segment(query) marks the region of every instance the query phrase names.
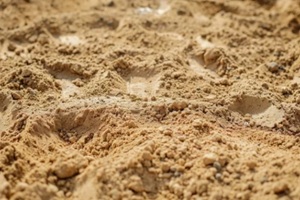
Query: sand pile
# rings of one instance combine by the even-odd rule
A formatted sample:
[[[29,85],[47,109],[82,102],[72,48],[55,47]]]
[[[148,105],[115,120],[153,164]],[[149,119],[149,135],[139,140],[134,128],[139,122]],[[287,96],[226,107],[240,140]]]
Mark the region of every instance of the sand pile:
[[[211,0],[141,0],[68,0],[64,1],[6,0],[0,3],[0,199],[28,200],[71,199],[201,199],[217,200],[226,199],[300,199],[300,106],[300,3],[296,0],[253,0],[233,1]]]

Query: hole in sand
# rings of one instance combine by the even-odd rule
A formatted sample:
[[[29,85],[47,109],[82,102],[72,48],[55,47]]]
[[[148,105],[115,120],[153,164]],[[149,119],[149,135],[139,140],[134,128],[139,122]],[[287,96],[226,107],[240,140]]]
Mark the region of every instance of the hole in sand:
[[[251,115],[253,120],[259,125],[260,125],[272,128],[275,124],[281,122],[283,119],[284,115],[284,111],[283,111],[279,109],[266,99],[252,96],[242,96],[242,97],[236,100],[229,108],[231,110],[239,113],[243,115],[247,114]]]
[[[126,77],[125,79],[127,83],[127,92],[130,94],[135,95],[140,97],[144,97],[155,96],[157,90],[158,90],[160,83],[160,76],[158,75],[154,75],[154,76],[138,73],[133,73]]]

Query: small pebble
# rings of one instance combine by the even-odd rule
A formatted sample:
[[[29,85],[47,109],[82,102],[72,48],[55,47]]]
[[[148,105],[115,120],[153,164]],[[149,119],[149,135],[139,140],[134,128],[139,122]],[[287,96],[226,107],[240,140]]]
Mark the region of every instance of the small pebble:
[[[289,88],[285,87],[284,86],[281,90],[282,95],[291,95],[292,93],[292,92]]]
[[[153,157],[149,151],[145,151],[144,153],[143,151],[142,158],[145,160],[149,160],[149,161],[153,159]]]
[[[217,161],[218,158],[216,154],[212,153],[208,153],[204,155],[203,158],[203,162],[206,166],[209,165],[210,165]]]
[[[174,102],[169,106],[169,110],[172,111],[179,111],[183,110],[188,107],[188,104],[184,101],[180,102]]]
[[[269,71],[273,73],[277,73],[279,71],[280,67],[277,62],[269,62],[268,64],[267,62],[267,67]]]
[[[22,98],[23,97],[19,94],[21,93],[15,92],[11,92],[11,95],[14,100],[18,100]]]
[[[215,178],[219,181],[223,180],[222,179],[222,174],[221,173],[217,173],[215,176]]]
[[[144,187],[141,179],[139,176],[135,176],[135,175],[131,177],[130,178],[130,183],[128,184],[128,188],[134,191],[135,192],[139,193],[144,191]]]
[[[246,164],[250,170],[254,170],[255,168],[256,166],[257,168],[257,163],[254,161],[250,161],[246,162]]]
[[[219,172],[222,170],[222,166],[221,165],[218,161],[216,161],[213,163],[213,167]]]
[[[151,99],[151,101],[156,101],[158,99],[154,96],[152,96]]]
[[[288,185],[287,184],[282,182],[277,182],[279,183],[275,183],[273,189],[274,193],[277,194],[283,193],[288,191],[289,189]]]
[[[32,75],[32,73],[29,69],[25,69],[22,73],[22,74],[24,77],[28,77]]]

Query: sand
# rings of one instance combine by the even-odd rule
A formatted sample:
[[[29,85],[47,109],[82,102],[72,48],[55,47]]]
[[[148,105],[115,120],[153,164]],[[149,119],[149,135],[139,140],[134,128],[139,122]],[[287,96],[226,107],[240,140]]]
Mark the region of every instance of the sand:
[[[0,199],[25,200],[72,199],[76,200],[117,199],[172,199],[197,200],[300,199],[300,43],[300,4],[298,0],[242,0],[234,1],[212,0],[64,0],[41,1],[35,0],[1,0],[0,5]]]

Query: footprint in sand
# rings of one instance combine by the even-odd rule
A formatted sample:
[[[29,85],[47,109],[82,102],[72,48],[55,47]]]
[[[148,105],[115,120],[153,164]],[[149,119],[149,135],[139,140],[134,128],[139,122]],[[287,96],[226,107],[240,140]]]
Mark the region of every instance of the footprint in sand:
[[[237,112],[243,115],[250,114],[253,120],[259,125],[271,128],[274,127],[275,124],[280,123],[283,119],[284,115],[284,111],[279,109],[269,101],[266,99],[253,96],[241,96],[243,97],[237,99],[230,105],[229,109],[235,112]]]
[[[158,90],[160,82],[160,76],[158,75],[154,75],[154,76],[146,74],[140,73],[136,73],[138,74],[133,73],[126,77],[125,79],[127,83],[127,92],[130,94],[135,95],[141,97],[149,97],[154,96],[156,95],[156,91]]]

